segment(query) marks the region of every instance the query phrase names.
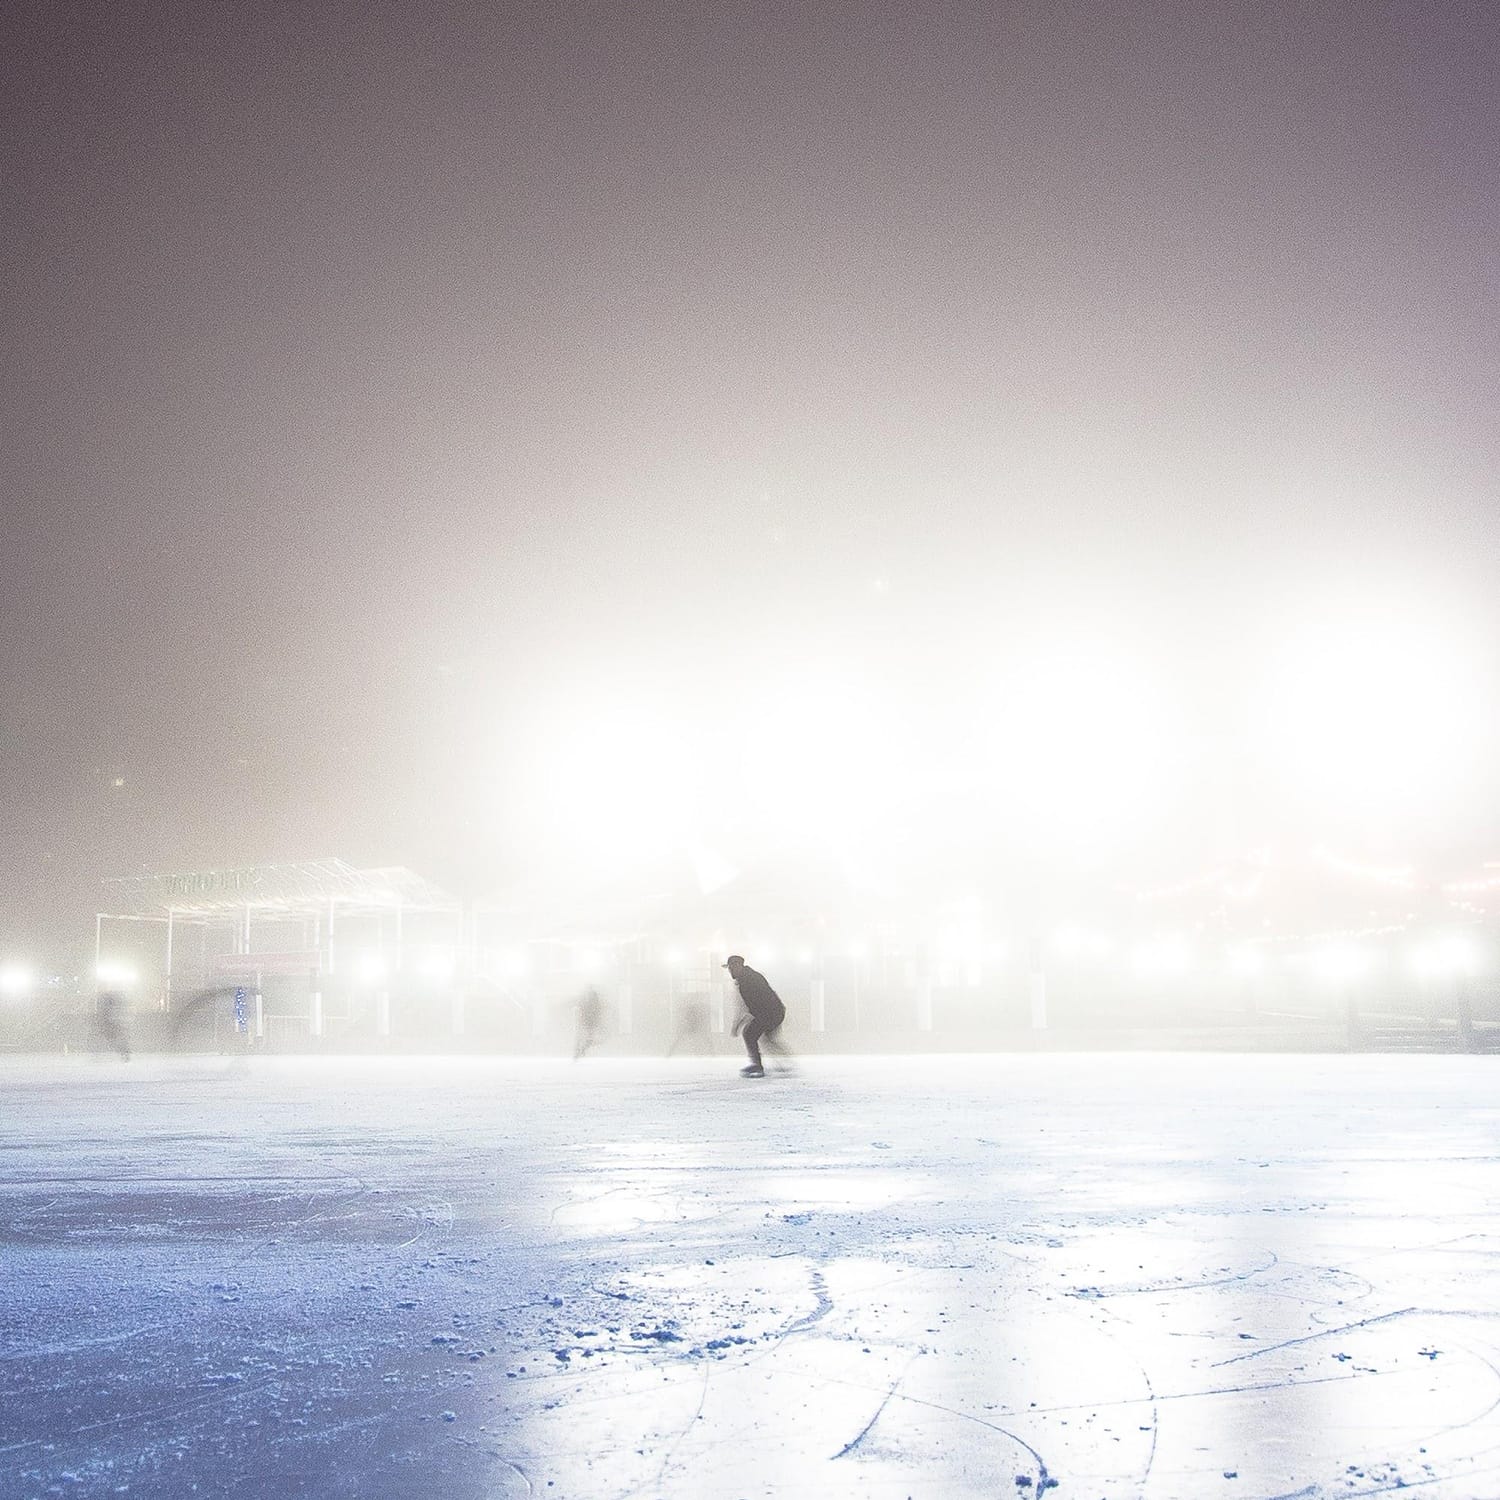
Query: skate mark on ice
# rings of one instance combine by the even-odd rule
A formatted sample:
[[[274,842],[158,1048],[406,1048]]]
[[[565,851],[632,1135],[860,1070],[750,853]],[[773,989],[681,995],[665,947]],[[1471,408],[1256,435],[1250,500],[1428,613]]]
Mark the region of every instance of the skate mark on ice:
[[[1004,1437],[1026,1452],[1037,1467],[1036,1490],[1037,1495],[1050,1488],[1056,1483],[1051,1476],[1045,1461],[1039,1451],[1013,1431],[987,1419],[970,1412],[929,1400],[896,1392],[894,1399],[900,1400],[979,1425]]]
[[[1157,1395],[1147,1367],[1128,1342],[1110,1328],[1100,1328],[1099,1333],[1122,1351],[1122,1356],[1135,1365],[1146,1393],[1145,1399],[1149,1402],[1150,1441],[1144,1468],[1139,1480],[1140,1492],[1144,1494],[1153,1466],[1159,1438],[1160,1425]],[[1124,1322],[1126,1327],[1132,1326],[1111,1309],[1102,1308],[1101,1312],[1116,1323]],[[1098,1405],[1079,1409],[1099,1410]]]
[[[1420,1447],[1441,1438],[1451,1436],[1481,1423],[1500,1407],[1500,1393],[1484,1409],[1468,1419],[1447,1424],[1416,1439]],[[1490,1355],[1477,1349],[1465,1341],[1449,1339],[1453,1344],[1489,1372],[1497,1388],[1500,1388],[1500,1367]],[[1469,1456],[1476,1458],[1495,1451],[1500,1445],[1492,1445]]]
[[[922,1351],[918,1351],[912,1357],[886,1392],[874,1411],[859,1432],[836,1453],[830,1461],[835,1461],[844,1457],[856,1449],[875,1425],[898,1390],[906,1375],[917,1359],[921,1357]]]
[[[1245,1282],[1273,1270],[1280,1262],[1274,1252],[1267,1252],[1270,1258],[1264,1263],[1242,1271],[1215,1278],[1192,1281],[1173,1281],[1133,1284],[1109,1287],[1087,1286],[1070,1290],[1066,1295],[1085,1300],[1096,1300],[1108,1297],[1199,1290]]]
[[[127,1413],[108,1419],[72,1427],[69,1431],[69,1437],[76,1437],[85,1433],[104,1431],[130,1423],[144,1423],[180,1417],[188,1413],[223,1405],[232,1400],[256,1394],[274,1383],[271,1377],[251,1385],[236,1386],[197,1400],[161,1407],[148,1411]],[[0,1453],[14,1452],[56,1441],[50,1433],[42,1436],[0,1446]]]
[[[520,1465],[497,1450],[473,1439],[458,1435],[454,1435],[449,1438],[455,1445],[475,1450],[484,1454],[510,1470],[517,1475],[526,1488],[526,1494],[531,1495],[536,1492],[528,1475]]]
[[[299,1174],[200,1174],[165,1176],[152,1174],[142,1175],[110,1175],[28,1176],[0,1179],[0,1190],[45,1185],[88,1185],[175,1186],[214,1183],[244,1184],[275,1183],[279,1184],[332,1183],[348,1186],[360,1183],[362,1179],[346,1174],[313,1175]]]
[[[704,1365],[703,1378],[697,1405],[680,1432],[676,1434],[664,1455],[656,1476],[655,1482],[658,1492],[663,1484],[675,1454],[701,1416],[705,1406],[712,1372],[711,1367]]]
[[[1213,1363],[1209,1368],[1219,1368],[1283,1349],[1331,1337],[1357,1329],[1405,1317],[1422,1311],[1415,1307],[1407,1307],[1299,1337],[1277,1342]]]
[[[1036,1488],[1038,1496],[1045,1490],[1056,1485],[1040,1452],[1013,1431],[996,1422],[966,1410],[905,1393],[894,1387],[886,1395],[881,1408],[889,1401],[903,1402],[974,1424],[1005,1438],[1029,1455],[1037,1469]],[[867,1383],[834,1376],[821,1376],[821,1383],[874,1394],[882,1388]],[[916,1359],[931,1351],[918,1349],[899,1378],[904,1379]],[[1040,1408],[1023,1413],[1006,1413],[1011,1415],[1032,1417],[1045,1414]],[[1088,1406],[1051,1408],[1047,1410],[1090,1410]]]
[[[455,1217],[452,1202],[443,1198],[417,1209],[406,1209],[407,1214],[421,1217],[421,1226],[414,1235],[399,1244],[396,1249],[408,1248],[425,1237],[430,1229],[437,1228],[451,1237]]]
[[[0,1362],[63,1354],[73,1354],[110,1345],[122,1343],[146,1333],[157,1331],[174,1320],[164,1320],[120,1332],[76,1339],[42,1345],[36,1345],[0,1353]]]

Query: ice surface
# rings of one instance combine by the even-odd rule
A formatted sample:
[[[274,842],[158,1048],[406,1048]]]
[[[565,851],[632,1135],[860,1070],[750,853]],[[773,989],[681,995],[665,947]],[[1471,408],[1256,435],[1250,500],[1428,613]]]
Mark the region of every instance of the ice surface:
[[[1374,1495],[1409,1486],[1430,1500],[1500,1497],[1500,1064],[1491,1058],[1147,1055],[808,1061],[797,1075],[742,1082],[731,1060],[524,1062],[488,1059],[105,1062],[11,1058],[0,1064],[0,1215],[5,1243],[0,1302],[0,1496],[559,1497],[903,1497],[1036,1496],[1202,1500]]]

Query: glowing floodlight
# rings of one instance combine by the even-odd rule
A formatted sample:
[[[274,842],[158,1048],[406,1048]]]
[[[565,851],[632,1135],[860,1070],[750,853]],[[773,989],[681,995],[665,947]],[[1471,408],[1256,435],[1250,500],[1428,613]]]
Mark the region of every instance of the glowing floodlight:
[[[597,949],[586,948],[577,951],[574,955],[574,969],[581,975],[591,978],[596,977],[602,973],[605,966],[604,957]]]
[[[1323,807],[1393,810],[1423,809],[1450,798],[1462,785],[1481,741],[1478,714],[1486,696],[1471,645],[1428,606],[1403,610],[1390,601],[1323,601],[1311,617],[1293,621],[1289,635],[1269,663],[1259,697],[1260,737],[1267,756],[1293,791]]]
[[[524,948],[511,948],[501,954],[499,964],[501,975],[510,980],[517,980],[527,975],[531,969],[530,956]]]
[[[1371,966],[1370,956],[1366,950],[1351,942],[1334,942],[1325,945],[1314,952],[1312,959],[1314,971],[1326,984],[1343,985],[1355,983],[1367,974]]]
[[[798,949],[797,956],[797,962],[802,965],[808,965],[812,963],[813,959],[812,951],[806,947]]]
[[[450,949],[436,948],[424,955],[417,967],[421,978],[432,983],[443,983],[452,979],[456,970],[456,957]]]
[[[848,946],[847,952],[849,959],[857,963],[865,960],[868,955],[868,947],[866,943],[857,940],[851,942]]]
[[[1165,676],[1104,621],[1055,621],[1037,638],[1023,656],[985,671],[986,689],[977,695],[969,731],[956,750],[955,772],[981,799],[1042,848],[1092,858],[1147,829],[1178,784],[1178,766],[1187,744]]]
[[[35,985],[35,977],[29,969],[19,963],[8,963],[0,967],[0,995],[9,998],[19,998],[29,993]]]
[[[1088,935],[1077,923],[1065,923],[1058,926],[1051,934],[1050,945],[1055,952],[1066,961],[1075,961],[1083,955],[1088,946]]]
[[[384,959],[379,953],[364,953],[356,959],[354,970],[356,978],[361,984],[372,985],[381,982],[387,976],[387,967]]]
[[[1227,965],[1230,975],[1236,980],[1248,980],[1259,976],[1265,969],[1265,955],[1261,949],[1251,944],[1237,944],[1229,949],[1227,956]]]
[[[96,976],[100,983],[112,986],[126,987],[134,984],[137,978],[135,970],[127,964],[116,960],[101,959],[96,968]]]
[[[1455,932],[1432,938],[1408,953],[1408,965],[1419,977],[1429,979],[1451,979],[1471,976],[1481,967],[1482,953],[1479,944],[1471,933]]]
[[[1481,967],[1482,955],[1479,943],[1470,933],[1451,933],[1440,939],[1438,946],[1438,956],[1446,972],[1455,976],[1468,976],[1474,974]]]
[[[1188,972],[1192,965],[1192,948],[1185,938],[1175,935],[1164,935],[1137,944],[1131,955],[1131,967],[1136,976],[1142,979],[1164,979],[1180,977]]]
[[[524,795],[527,821],[562,869],[609,879],[681,851],[694,841],[703,761],[695,747],[691,719],[681,708],[640,684],[584,680],[555,684],[549,701],[539,703],[527,736],[530,748],[511,780]],[[712,884],[722,877],[717,870],[709,875]]]
[[[685,955],[682,949],[678,947],[672,947],[667,950],[664,956],[668,967],[679,968],[685,963]]]

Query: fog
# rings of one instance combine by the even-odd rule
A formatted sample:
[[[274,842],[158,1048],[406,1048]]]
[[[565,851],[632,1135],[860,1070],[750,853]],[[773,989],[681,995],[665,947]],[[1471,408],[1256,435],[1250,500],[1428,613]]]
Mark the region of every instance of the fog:
[[[1113,15],[1082,6],[952,6],[921,22],[884,3],[802,13],[664,4],[591,14],[455,4],[240,17],[184,6],[83,17],[23,6],[6,17],[7,321],[0,565],[0,934],[17,961],[81,970],[103,878],[322,859],[415,868],[466,901],[543,886],[694,879],[705,868],[788,882],[803,868],[850,870],[912,908],[1018,888],[1174,883],[1228,861],[1313,850],[1462,879],[1496,856],[1495,326],[1494,19],[1468,6],[1209,7],[1160,0]]]

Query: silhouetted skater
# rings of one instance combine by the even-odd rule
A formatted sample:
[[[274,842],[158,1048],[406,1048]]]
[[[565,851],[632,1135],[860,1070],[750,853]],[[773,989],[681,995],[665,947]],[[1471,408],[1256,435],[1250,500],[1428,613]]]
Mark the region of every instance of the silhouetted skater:
[[[764,1039],[768,1047],[778,1052],[783,1050],[777,1039],[777,1034],[786,1017],[786,1007],[762,974],[748,967],[741,955],[731,955],[724,964],[736,984],[746,1014],[737,1020],[734,1029],[741,1035],[749,1057],[749,1065],[740,1071],[743,1077],[764,1077],[764,1072],[760,1043]]]
[[[130,1060],[131,1053],[123,1020],[124,1004],[123,997],[115,991],[106,991],[99,994],[97,1002],[96,1019],[98,1030],[105,1043],[125,1061]]]
[[[603,1008],[602,1001],[597,989],[591,986],[580,999],[577,1008],[577,1025],[574,1055],[575,1061],[581,1058],[597,1043],[602,1022]]]

